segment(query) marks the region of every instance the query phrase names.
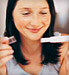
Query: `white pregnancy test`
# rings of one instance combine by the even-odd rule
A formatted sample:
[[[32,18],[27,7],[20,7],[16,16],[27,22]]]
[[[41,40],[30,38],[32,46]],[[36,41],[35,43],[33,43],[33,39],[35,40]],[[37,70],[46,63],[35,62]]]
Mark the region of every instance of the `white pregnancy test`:
[[[13,43],[17,42],[17,41],[14,36],[12,36],[8,38],[9,42],[9,44],[13,44]],[[2,35],[0,35],[0,37],[5,37]]]
[[[16,41],[15,37],[14,36],[10,36],[12,37],[9,37],[9,44],[15,43]]]
[[[69,36],[52,36],[54,37],[45,38],[41,38],[40,42],[41,40],[41,43],[49,42],[52,43],[56,43],[65,42],[69,42]]]

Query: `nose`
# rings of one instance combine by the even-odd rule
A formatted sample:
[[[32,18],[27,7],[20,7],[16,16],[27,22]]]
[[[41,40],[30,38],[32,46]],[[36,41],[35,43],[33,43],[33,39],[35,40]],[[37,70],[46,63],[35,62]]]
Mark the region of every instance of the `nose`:
[[[40,20],[39,16],[35,14],[34,16],[33,14],[31,21],[31,25],[34,27],[36,27],[40,25]]]

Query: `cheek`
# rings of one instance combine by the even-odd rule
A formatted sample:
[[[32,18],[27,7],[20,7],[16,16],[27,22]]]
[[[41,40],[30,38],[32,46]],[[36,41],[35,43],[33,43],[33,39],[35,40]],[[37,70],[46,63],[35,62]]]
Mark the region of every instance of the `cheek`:
[[[43,18],[43,22],[44,28],[43,27],[44,32],[46,32],[50,25],[51,20],[51,16],[49,16],[51,15],[47,16]]]
[[[21,27],[25,27],[26,23],[27,23],[22,16],[18,13],[17,14],[14,10],[13,15],[13,19],[15,26],[21,28]]]
[[[51,21],[51,16],[50,15],[43,18],[43,22],[45,26],[49,26]]]
[[[46,22],[49,26],[50,25],[51,19],[51,15],[49,13],[48,16],[46,18]]]
[[[46,25],[50,25],[51,19],[49,16],[46,20]]]
[[[21,30],[24,26],[25,28],[26,23],[26,22],[27,21],[23,20],[24,19],[19,16],[15,16],[14,19],[14,23],[17,29],[20,28]]]
[[[18,16],[14,18],[15,25],[21,27],[27,27],[29,25],[30,19],[31,18],[25,18],[21,16]]]

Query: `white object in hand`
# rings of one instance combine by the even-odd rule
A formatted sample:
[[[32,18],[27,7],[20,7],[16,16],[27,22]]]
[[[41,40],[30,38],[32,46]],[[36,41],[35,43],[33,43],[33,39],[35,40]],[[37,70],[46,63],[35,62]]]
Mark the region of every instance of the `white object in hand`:
[[[12,37],[9,37],[9,44],[15,43],[16,41],[15,37],[14,36],[10,36]]]
[[[9,44],[13,44],[13,43],[17,42],[17,41],[14,36],[12,36],[8,38],[9,42]],[[1,35],[0,35],[1,38],[5,36]]]
[[[41,38],[41,43],[49,42],[52,43],[56,43],[65,42],[69,42],[69,36],[52,36],[54,37],[45,38]]]

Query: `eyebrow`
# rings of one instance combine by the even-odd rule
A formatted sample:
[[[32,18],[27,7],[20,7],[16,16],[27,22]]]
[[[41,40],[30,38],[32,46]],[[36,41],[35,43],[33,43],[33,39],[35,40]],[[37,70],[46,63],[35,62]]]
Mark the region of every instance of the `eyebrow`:
[[[43,9],[48,9],[50,7],[42,7],[44,8],[40,8]]]
[[[19,8],[22,9],[30,9],[32,8],[28,8],[24,7],[25,8]]]
[[[32,8],[23,7],[25,8],[19,8],[22,9],[28,9],[28,10]],[[42,9],[48,9],[48,7],[41,7],[43,8],[39,8]]]

